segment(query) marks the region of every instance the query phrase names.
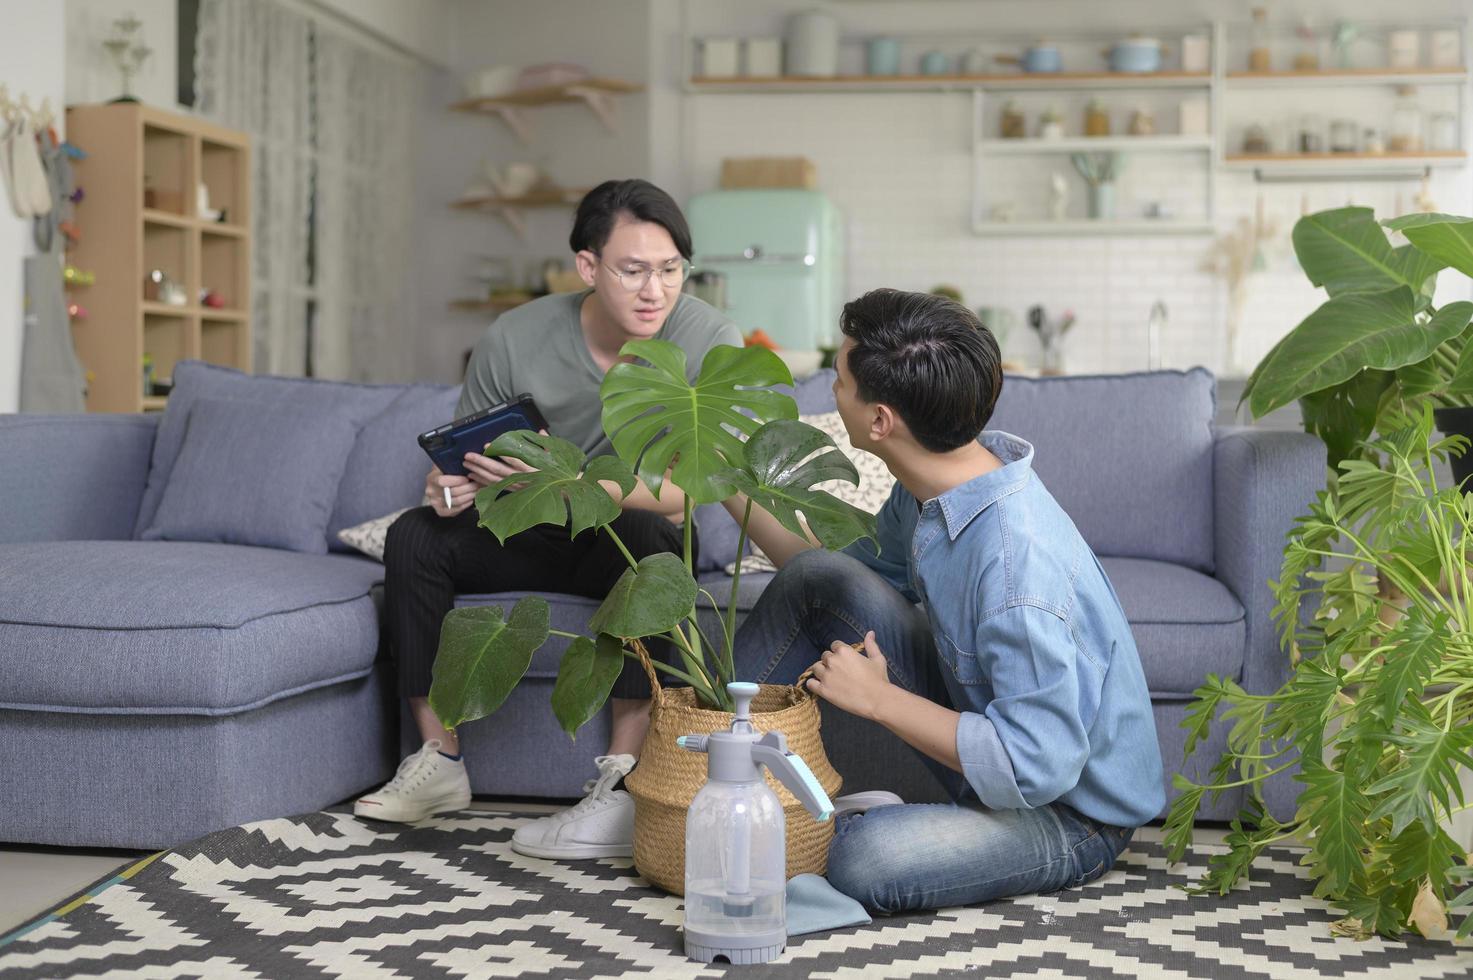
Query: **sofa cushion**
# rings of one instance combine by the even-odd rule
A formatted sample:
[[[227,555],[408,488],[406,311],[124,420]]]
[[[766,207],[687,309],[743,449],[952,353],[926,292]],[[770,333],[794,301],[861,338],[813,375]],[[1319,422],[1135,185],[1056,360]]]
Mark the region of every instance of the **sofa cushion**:
[[[1234,679],[1241,677],[1246,641],[1245,610],[1225,585],[1206,575],[1179,565],[1151,560],[1124,558],[1101,558],[1101,563],[1119,598],[1136,641],[1148,687],[1153,696],[1187,695],[1202,684],[1209,672]]]
[[[299,692],[368,673],[378,649],[378,623],[370,589],[382,576],[382,565],[350,556],[304,554],[234,545],[181,542],[91,541],[0,545],[0,706],[61,711],[145,714],[231,714]]]
[[[339,488],[334,511],[327,527],[328,547],[336,551],[352,551],[352,547],[341,540],[337,532],[421,502],[430,461],[417,442],[417,435],[453,420],[460,390],[458,386],[412,385],[403,387],[383,411],[368,420],[361,429],[349,455]]]
[[[195,361],[177,363],[173,372],[174,385],[154,443],[148,479],[135,526],[135,535],[141,538],[151,528],[188,430],[190,414],[200,398],[230,398],[254,404],[297,409],[301,426],[310,426],[326,416],[352,418],[359,428],[372,416],[382,411],[402,392],[403,386],[379,386],[307,379],[248,375],[234,370]],[[254,461],[245,461],[238,470],[246,473]],[[328,546],[324,529],[324,549]]]
[[[297,405],[202,397],[192,406],[183,441],[152,523],[141,535],[142,539],[232,543],[320,554],[328,551],[324,537],[359,422],[354,416],[325,410],[306,418]]]
[[[1209,573],[1213,570],[1213,422],[1215,414],[1214,380],[1203,368],[1183,372],[1167,371],[1120,375],[1047,378],[1008,376],[989,428],[1006,430],[1035,445],[1034,469],[1098,555],[1146,558],[1179,563]]]

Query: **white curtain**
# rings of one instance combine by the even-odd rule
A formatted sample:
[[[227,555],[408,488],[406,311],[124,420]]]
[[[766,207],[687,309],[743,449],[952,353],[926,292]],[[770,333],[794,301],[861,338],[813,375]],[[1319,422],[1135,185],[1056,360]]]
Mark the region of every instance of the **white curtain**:
[[[309,370],[319,377],[384,380],[400,378],[409,364],[407,271],[410,257],[412,112],[420,79],[416,69],[294,9],[268,0],[201,0],[196,51],[196,107],[201,115],[251,135],[253,160],[253,326],[256,371],[299,375]]]

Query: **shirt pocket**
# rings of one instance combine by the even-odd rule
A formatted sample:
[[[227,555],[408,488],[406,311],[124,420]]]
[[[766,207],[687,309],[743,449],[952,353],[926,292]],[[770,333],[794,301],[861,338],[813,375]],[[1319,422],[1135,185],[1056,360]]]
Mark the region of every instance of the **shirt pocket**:
[[[960,649],[949,637],[942,635],[937,637],[939,654],[957,681],[963,685],[985,685],[988,679],[976,654]]]

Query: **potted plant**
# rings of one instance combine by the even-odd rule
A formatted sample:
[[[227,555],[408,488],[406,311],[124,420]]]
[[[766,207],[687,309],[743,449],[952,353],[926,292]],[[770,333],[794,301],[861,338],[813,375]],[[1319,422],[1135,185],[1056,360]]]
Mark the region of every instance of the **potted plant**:
[[[1460,492],[1461,474],[1448,486],[1438,485],[1433,462],[1463,456],[1469,440],[1460,434],[1433,442],[1434,417],[1446,431],[1446,410],[1473,399],[1473,345],[1468,342],[1473,303],[1432,304],[1436,274],[1446,267],[1473,274],[1473,220],[1423,213],[1384,222],[1410,242],[1394,248],[1367,208],[1346,208],[1305,216],[1295,227],[1293,240],[1302,268],[1330,297],[1263,357],[1243,395],[1256,418],[1298,400],[1306,428],[1327,443],[1332,473],[1328,487],[1290,534],[1279,581],[1270,583],[1293,674],[1278,692],[1252,697],[1229,679],[1209,677],[1185,721],[1188,757],[1218,715],[1231,724],[1227,750],[1204,784],[1179,776],[1167,826],[1170,854],[1180,858],[1204,793],[1246,786],[1249,802],[1232,824],[1227,853],[1214,857],[1200,889],[1224,892],[1245,875],[1265,845],[1296,836],[1308,844],[1318,893],[1346,910],[1340,931],[1397,935],[1410,925],[1431,936],[1445,926],[1448,915],[1464,915],[1460,932],[1468,934],[1473,875],[1445,826],[1464,805],[1464,786],[1473,764],[1473,640],[1466,548],[1473,503]],[[1282,822],[1265,810],[1263,781],[1297,768],[1293,778],[1304,784],[1292,818]]]
[[[1310,282],[1325,289],[1329,298],[1271,349],[1251,374],[1242,396],[1255,418],[1299,401],[1306,429],[1326,442],[1332,473],[1340,461],[1363,453],[1380,417],[1389,412],[1403,414],[1426,402],[1441,410],[1473,403],[1473,345],[1468,344],[1473,303],[1453,302],[1439,308],[1432,304],[1437,272],[1448,267],[1473,276],[1473,219],[1439,214],[1413,214],[1384,222],[1385,227],[1404,234],[1409,244],[1394,248],[1369,208],[1349,207],[1307,215],[1296,223],[1292,236],[1296,255]]]
[[[815,486],[835,478],[858,484],[857,470],[824,432],[799,421],[795,400],[770,388],[793,379],[778,355],[763,347],[716,347],[706,356],[695,383],[687,381],[685,352],[667,341],[647,340],[628,343],[601,385],[602,420],[617,455],[589,457],[565,439],[524,431],[505,434],[489,446],[488,454],[517,458],[536,469],[480,490],[476,499],[481,524],[502,540],[538,524],[566,525],[572,535],[589,530],[611,536],[631,565],[589,620],[589,637],[551,629],[547,601],[533,595],[520,599],[508,613],[495,606],[455,609],[445,617],[428,701],[442,723],[451,728],[493,713],[522,679],[534,653],[552,634],[571,640],[561,660],[551,699],[560,726],[571,735],[602,708],[627,656],[688,686],[679,696],[694,710],[716,713],[733,709],[725,685],[732,681],[740,566],[732,578],[725,608],[696,582],[692,565],[693,508],[741,494],[748,499],[737,552],[744,550],[752,505],[760,506],[795,534],[810,532],[824,547],[839,548],[874,533],[874,517]],[[684,493],[684,556],[662,553],[635,561],[610,525],[621,509],[599,482],[611,481],[627,492],[634,487],[637,474],[657,497],[667,478]],[[650,660],[642,640],[665,636],[679,654],[677,665]],[[696,616],[701,593],[719,613],[719,636],[707,635]],[[816,738],[817,711],[806,691],[791,689],[790,701],[809,705]],[[645,806],[631,781],[636,803],[636,866],[640,865],[640,819]],[[656,685],[655,705],[664,703]]]
[[[1243,877],[1266,845],[1291,838],[1307,843],[1318,896],[1329,898],[1347,914],[1335,927],[1341,934],[1398,936],[1410,926],[1431,937],[1447,929],[1449,916],[1463,916],[1459,936],[1473,931],[1473,868],[1445,825],[1465,806],[1464,783],[1473,766],[1473,578],[1469,574],[1473,503],[1456,485],[1438,485],[1433,464],[1469,444],[1461,435],[1433,441],[1432,409],[1424,405],[1420,414],[1382,417],[1387,430],[1365,448],[1383,457],[1384,467],[1357,458],[1341,461],[1337,491],[1325,490],[1289,535],[1281,577],[1273,586],[1286,649],[1295,665],[1291,678],[1273,695],[1251,696],[1230,679],[1210,676],[1185,720],[1188,756],[1218,714],[1231,724],[1227,750],[1204,784],[1175,775],[1178,792],[1165,825],[1169,859],[1176,862],[1191,841],[1192,824],[1203,794],[1246,785],[1250,797],[1197,890],[1224,893]],[[1297,765],[1303,787],[1294,816],[1281,822],[1265,811],[1260,790],[1265,779]],[[1390,582],[1398,599],[1388,606],[1377,584]],[[1314,612],[1301,623],[1302,607]]]

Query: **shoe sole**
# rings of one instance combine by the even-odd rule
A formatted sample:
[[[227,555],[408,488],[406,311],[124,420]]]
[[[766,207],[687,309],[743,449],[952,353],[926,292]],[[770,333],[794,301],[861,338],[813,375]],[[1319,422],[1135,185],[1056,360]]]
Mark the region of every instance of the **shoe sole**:
[[[512,850],[520,855],[553,860],[577,860],[610,857],[632,857],[633,851],[632,845],[600,845],[592,844],[543,847],[539,845],[527,845],[512,839],[511,846]]]
[[[382,804],[367,804],[361,801],[355,803],[354,810],[355,816],[386,822],[409,823],[417,822],[439,813],[462,810],[469,806],[472,794],[466,793],[438,798],[415,810],[384,808]]]

